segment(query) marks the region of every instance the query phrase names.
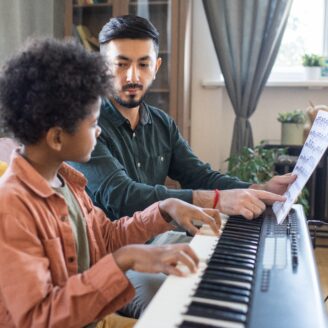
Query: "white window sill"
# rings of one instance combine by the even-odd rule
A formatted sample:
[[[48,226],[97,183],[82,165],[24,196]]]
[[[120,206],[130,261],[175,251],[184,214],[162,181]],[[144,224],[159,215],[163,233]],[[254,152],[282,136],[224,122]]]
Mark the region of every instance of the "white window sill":
[[[328,88],[328,78],[322,78],[324,79],[314,80],[290,80],[286,81],[282,80],[270,80],[266,83],[266,87],[304,87],[310,89],[319,89]],[[214,89],[218,88],[225,87],[225,83],[224,80],[203,80],[201,83],[202,87],[206,89]]]

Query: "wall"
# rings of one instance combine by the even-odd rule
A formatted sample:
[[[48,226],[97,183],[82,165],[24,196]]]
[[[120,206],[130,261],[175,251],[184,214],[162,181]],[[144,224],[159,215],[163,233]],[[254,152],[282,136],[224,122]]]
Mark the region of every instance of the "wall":
[[[44,36],[50,36],[63,37],[64,33],[64,0],[0,0],[0,65],[20,48],[23,42],[29,37],[33,36],[37,37]]]
[[[226,166],[224,161],[229,156],[234,119],[234,113],[228,96],[224,87],[210,89],[206,89],[201,86],[203,80],[219,80],[219,67],[201,0],[193,0],[192,69],[191,119],[191,145],[194,151],[202,160],[210,163],[214,169],[225,170]],[[258,144],[261,140],[280,140],[280,124],[276,119],[279,112],[293,110],[298,108],[305,109],[308,105],[310,100],[315,104],[328,104],[328,89],[309,89],[305,87],[265,87],[255,112],[251,118],[251,122],[253,130],[254,143]]]

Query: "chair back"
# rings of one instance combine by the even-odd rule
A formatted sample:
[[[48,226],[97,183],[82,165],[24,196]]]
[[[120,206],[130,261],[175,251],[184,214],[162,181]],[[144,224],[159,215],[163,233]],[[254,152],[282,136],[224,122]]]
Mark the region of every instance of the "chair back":
[[[13,139],[9,138],[0,138],[0,161],[2,161],[8,163],[9,163],[11,154],[14,149],[18,146],[16,142]]]

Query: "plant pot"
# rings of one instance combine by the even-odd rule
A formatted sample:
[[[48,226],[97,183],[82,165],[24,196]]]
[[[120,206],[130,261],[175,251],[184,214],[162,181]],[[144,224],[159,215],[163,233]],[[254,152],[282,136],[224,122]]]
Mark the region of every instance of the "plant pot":
[[[321,67],[314,67],[306,66],[304,67],[305,71],[305,78],[308,80],[317,80],[321,78]]]
[[[302,123],[282,123],[281,136],[281,144],[286,145],[302,145],[303,143],[303,138],[304,124]]]

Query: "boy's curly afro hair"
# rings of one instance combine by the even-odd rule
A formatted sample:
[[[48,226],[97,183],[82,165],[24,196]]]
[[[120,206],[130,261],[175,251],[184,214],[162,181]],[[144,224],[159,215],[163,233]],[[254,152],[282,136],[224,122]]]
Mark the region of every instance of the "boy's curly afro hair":
[[[6,63],[0,75],[0,117],[4,130],[13,134],[16,139],[24,144],[36,144],[51,127],[58,126],[73,134],[78,122],[86,117],[90,112],[89,105],[93,103],[101,96],[109,95],[111,85],[111,76],[104,60],[99,53],[86,52],[78,43],[59,41],[51,38],[31,41],[27,48],[11,59]]]

